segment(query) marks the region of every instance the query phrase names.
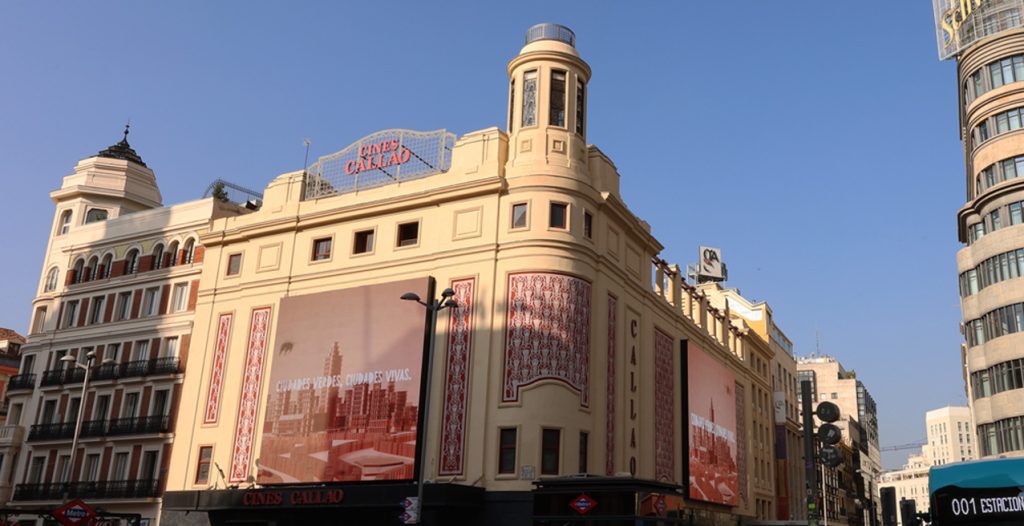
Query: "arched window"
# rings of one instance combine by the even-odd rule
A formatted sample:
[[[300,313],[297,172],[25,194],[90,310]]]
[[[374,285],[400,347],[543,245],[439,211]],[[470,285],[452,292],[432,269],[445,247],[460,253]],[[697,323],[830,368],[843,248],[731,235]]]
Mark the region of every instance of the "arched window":
[[[135,249],[131,249],[127,254],[125,259],[126,263],[126,274],[135,274],[138,269],[138,258],[139,252]]]
[[[107,254],[103,259],[101,265],[102,269],[102,273],[100,276],[101,279],[105,279],[110,277],[111,273],[112,259],[112,254]]]
[[[93,256],[89,261],[87,268],[89,273],[88,280],[91,281],[97,279],[98,275],[98,269],[99,261],[97,256]]]
[[[178,249],[179,245],[177,241],[173,241],[169,246],[168,251],[170,255],[169,262],[168,266],[171,267],[177,265],[178,253]]]
[[[44,288],[44,292],[51,292],[56,290],[59,274],[59,270],[56,266],[48,272],[45,283]]]
[[[58,231],[58,235],[63,235],[67,234],[71,226],[72,212],[71,210],[66,210],[61,213]]]
[[[195,245],[195,239],[190,239],[186,241],[184,247],[184,251],[183,264],[191,264],[193,260]]]
[[[86,224],[106,220],[108,217],[108,211],[103,209],[95,208],[88,210],[85,222]]]
[[[83,276],[85,261],[82,259],[78,259],[75,263],[73,267],[73,283],[79,283],[83,281]]]
[[[162,243],[158,243],[154,248],[152,254],[154,258],[153,268],[158,269],[162,268],[162,263],[164,252],[164,246]]]

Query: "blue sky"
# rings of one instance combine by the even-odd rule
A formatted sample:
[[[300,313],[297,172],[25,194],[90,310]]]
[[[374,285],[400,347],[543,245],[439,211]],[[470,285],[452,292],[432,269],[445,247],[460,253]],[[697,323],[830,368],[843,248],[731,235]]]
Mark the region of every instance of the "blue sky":
[[[962,154],[957,132],[955,64],[938,61],[929,2],[744,2],[549,2],[479,3],[206,2],[0,3],[0,161],[7,255],[0,259],[0,325],[25,332],[53,211],[48,195],[78,161],[118,141],[125,121],[132,119],[131,143],[157,175],[166,204],[194,199],[217,177],[260,189],[278,173],[302,168],[304,137],[312,139],[311,158],[339,150],[367,133],[394,127],[464,133],[505,123],[506,62],[518,52],[529,25],[547,21],[566,24],[577,33],[577,47],[595,71],[589,87],[588,139],[611,157],[621,171],[623,196],[666,246],[663,258],[682,263],[694,261],[699,244],[721,247],[733,285],[750,298],[767,300],[800,354],[814,351],[817,333],[823,349],[857,372],[878,402],[883,446],[923,439],[925,410],[966,401],[960,375],[955,216],[964,199]]]

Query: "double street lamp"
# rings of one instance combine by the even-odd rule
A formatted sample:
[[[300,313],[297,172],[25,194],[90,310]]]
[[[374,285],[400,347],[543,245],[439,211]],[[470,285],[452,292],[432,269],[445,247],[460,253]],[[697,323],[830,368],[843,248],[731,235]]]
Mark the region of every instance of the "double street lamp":
[[[426,431],[429,418],[430,385],[432,376],[433,360],[438,313],[443,310],[457,308],[458,304],[453,298],[455,291],[449,287],[443,290],[439,299],[435,298],[436,290],[436,279],[429,275],[425,302],[417,293],[408,292],[400,296],[402,300],[417,302],[425,307],[424,342],[424,358],[426,362],[423,368],[424,395],[421,401],[419,421],[421,425],[420,437],[417,442],[418,456],[420,464],[417,468],[417,500],[419,508],[418,518],[422,519],[425,460],[427,435]]]

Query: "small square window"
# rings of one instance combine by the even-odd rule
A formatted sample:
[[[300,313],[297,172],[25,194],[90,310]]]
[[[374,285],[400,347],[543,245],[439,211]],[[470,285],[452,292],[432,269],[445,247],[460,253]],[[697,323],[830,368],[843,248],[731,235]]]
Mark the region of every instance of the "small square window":
[[[242,256],[241,254],[233,254],[229,256],[228,261],[226,275],[229,276],[238,275],[240,271]]]
[[[321,261],[331,259],[332,238],[323,238],[314,240],[312,258],[313,261]]]
[[[400,247],[413,246],[418,244],[419,222],[402,223],[398,225],[398,233],[397,246]]]
[[[564,203],[550,203],[549,228],[560,229],[567,229],[567,219],[568,205]]]
[[[374,244],[375,230],[368,230],[358,231],[354,233],[353,254],[360,254],[373,252],[374,248]]]
[[[593,217],[590,212],[584,211],[584,219],[583,224],[584,236],[588,239],[592,239],[593,235]]]
[[[515,229],[528,227],[528,207],[527,203],[512,204],[511,228]]]

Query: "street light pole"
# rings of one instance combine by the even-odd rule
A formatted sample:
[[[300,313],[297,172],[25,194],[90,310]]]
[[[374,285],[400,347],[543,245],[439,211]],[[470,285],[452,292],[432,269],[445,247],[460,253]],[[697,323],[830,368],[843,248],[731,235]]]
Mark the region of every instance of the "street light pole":
[[[427,293],[427,299],[425,303],[416,293],[408,292],[401,296],[401,300],[414,301],[426,307],[424,333],[425,367],[423,368],[425,376],[422,380],[424,393],[420,405],[421,416],[419,420],[421,426],[420,437],[417,443],[418,456],[417,475],[418,522],[422,522],[424,507],[424,487],[427,432],[429,416],[429,403],[431,392],[431,384],[436,334],[437,315],[442,309],[459,307],[457,303],[452,297],[456,294],[453,289],[447,288],[442,292],[440,300],[435,298],[436,288],[436,279],[432,276],[428,276]]]
[[[83,416],[86,403],[86,397],[92,364],[96,356],[94,349],[86,354],[86,365],[83,365],[74,357],[69,354],[62,357],[60,361],[70,364],[85,370],[77,417],[72,442],[70,459],[69,474],[73,471],[77,454],[77,446],[81,430]],[[68,501],[70,481],[65,481],[64,502]]]

